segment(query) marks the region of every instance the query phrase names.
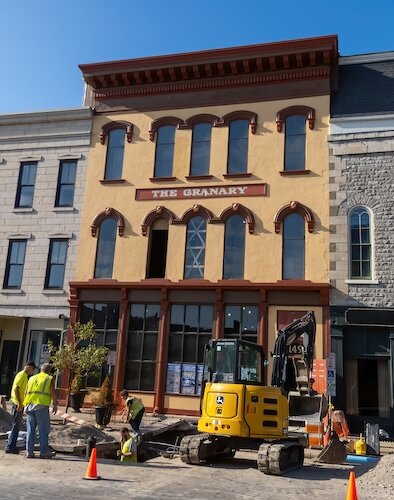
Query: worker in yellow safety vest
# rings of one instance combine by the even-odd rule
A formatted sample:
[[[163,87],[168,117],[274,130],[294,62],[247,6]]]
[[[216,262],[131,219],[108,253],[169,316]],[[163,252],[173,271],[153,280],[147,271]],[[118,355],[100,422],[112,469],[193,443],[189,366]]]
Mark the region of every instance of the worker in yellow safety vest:
[[[27,361],[22,371],[18,372],[14,379],[11,392],[12,410],[13,419],[11,431],[6,446],[5,453],[14,454],[19,454],[19,450],[17,447],[17,441],[20,429],[22,429],[23,403],[25,393],[28,382],[28,378],[33,375],[34,371],[37,367],[33,361]]]
[[[121,398],[125,401],[125,409],[124,413],[126,417],[124,421],[129,423],[134,431],[139,434],[139,429],[143,416],[145,412],[145,408],[141,400],[133,396],[129,396],[128,390],[122,390],[119,394]]]
[[[57,397],[54,379],[50,374],[51,370],[51,366],[48,362],[41,366],[41,372],[29,379],[26,390],[24,402],[25,410],[27,417],[27,439],[26,444],[27,458],[34,458],[34,447],[36,428],[37,426],[39,431],[40,451],[40,458],[51,458],[55,455],[49,451],[48,440],[50,429],[50,423],[49,408],[53,400],[53,413],[56,414],[57,408]]]
[[[134,432],[130,433],[127,427],[121,428],[121,448],[117,453],[120,458],[121,462],[128,462],[137,463],[137,436]]]

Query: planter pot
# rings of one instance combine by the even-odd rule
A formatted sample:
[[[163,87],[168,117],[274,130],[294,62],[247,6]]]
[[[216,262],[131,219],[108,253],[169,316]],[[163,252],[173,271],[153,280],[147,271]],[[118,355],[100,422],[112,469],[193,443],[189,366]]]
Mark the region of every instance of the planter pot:
[[[80,412],[80,408],[83,406],[84,400],[86,393],[86,391],[81,391],[78,393],[74,394],[70,394],[69,399],[69,404],[72,409],[76,412]]]
[[[101,427],[104,427],[109,424],[112,414],[112,409],[109,407],[95,407],[96,424]]]

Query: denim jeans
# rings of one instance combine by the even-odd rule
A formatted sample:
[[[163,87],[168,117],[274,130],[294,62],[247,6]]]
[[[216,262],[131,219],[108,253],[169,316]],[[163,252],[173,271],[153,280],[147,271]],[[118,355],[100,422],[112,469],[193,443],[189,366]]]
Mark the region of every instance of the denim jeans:
[[[11,430],[6,447],[6,450],[15,450],[17,447],[17,440],[19,431],[22,427],[22,412],[18,412],[17,410],[17,406],[13,403],[12,407],[12,411],[13,417],[12,426]]]
[[[145,412],[145,409],[141,409],[135,417],[129,420],[129,423],[134,431],[139,434],[139,430],[141,422]]]
[[[28,454],[34,454],[34,447],[36,431],[36,427],[38,427],[39,434],[40,450],[40,454],[44,454],[48,453],[48,438],[50,430],[50,422],[49,407],[43,407],[45,408],[35,409],[27,412],[27,433],[26,450]]]

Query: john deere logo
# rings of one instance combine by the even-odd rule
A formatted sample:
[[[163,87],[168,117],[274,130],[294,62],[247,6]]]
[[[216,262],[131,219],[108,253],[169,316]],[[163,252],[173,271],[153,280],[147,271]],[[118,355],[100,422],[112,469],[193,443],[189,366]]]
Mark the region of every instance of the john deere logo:
[[[218,405],[222,405],[224,402],[224,397],[222,396],[217,396],[216,401]]]

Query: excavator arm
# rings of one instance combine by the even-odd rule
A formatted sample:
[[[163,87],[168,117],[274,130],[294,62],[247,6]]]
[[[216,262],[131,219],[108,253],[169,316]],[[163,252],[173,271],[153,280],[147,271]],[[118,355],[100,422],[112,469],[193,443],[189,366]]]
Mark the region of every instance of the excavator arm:
[[[307,372],[304,376],[306,385],[306,391],[310,393],[310,375],[312,370],[313,364],[314,349],[316,332],[316,322],[313,310],[302,317],[297,319],[290,324],[278,331],[273,354],[273,365],[271,383],[272,386],[281,388],[284,392],[288,392],[288,386],[287,382],[288,372],[288,365],[290,358],[290,347],[297,339],[303,335],[303,349],[302,364]]]

